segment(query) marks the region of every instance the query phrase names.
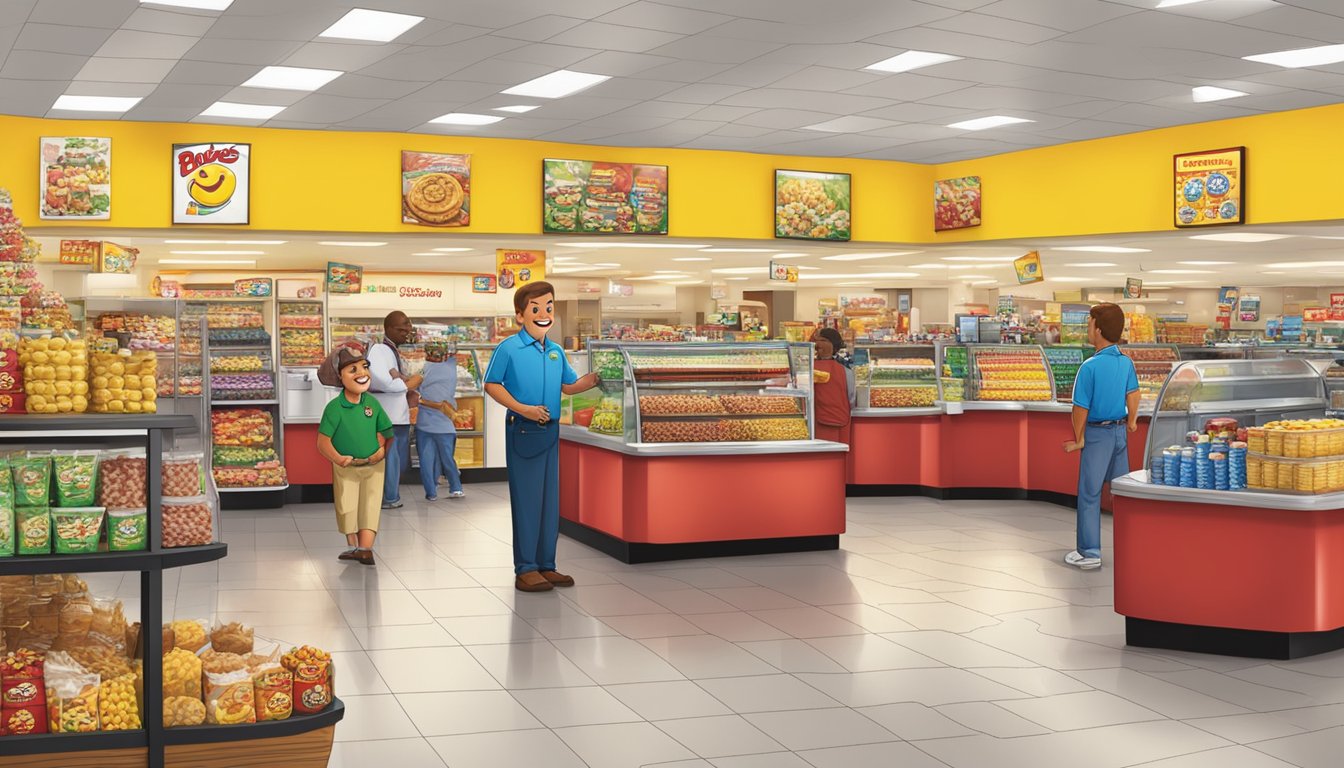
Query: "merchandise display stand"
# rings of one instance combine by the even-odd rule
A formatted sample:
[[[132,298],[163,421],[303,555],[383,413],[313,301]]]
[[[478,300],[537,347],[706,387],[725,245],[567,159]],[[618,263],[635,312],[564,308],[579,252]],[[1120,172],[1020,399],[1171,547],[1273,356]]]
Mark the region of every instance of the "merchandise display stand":
[[[162,665],[163,639],[157,628],[163,624],[163,569],[219,560],[227,555],[226,543],[171,549],[162,548],[162,483],[160,459],[174,432],[195,430],[195,420],[189,414],[86,415],[6,415],[0,425],[0,443],[23,445],[59,443],[143,444],[147,458],[148,547],[145,551],[66,555],[0,557],[0,576],[81,572],[139,572],[143,659],[143,695],[142,730],[0,737],[0,764],[20,764],[27,768],[219,768],[244,764],[260,768],[316,768],[327,765],[336,723],[345,715],[339,700],[320,714],[260,724],[167,729],[163,727]],[[228,741],[228,748],[213,746]]]

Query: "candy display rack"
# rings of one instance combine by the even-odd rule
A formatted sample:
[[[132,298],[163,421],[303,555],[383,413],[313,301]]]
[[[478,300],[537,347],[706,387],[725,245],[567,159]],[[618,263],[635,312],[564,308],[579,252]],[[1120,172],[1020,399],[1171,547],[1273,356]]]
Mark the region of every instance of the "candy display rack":
[[[1056,399],[1061,402],[1071,402],[1072,393],[1079,369],[1084,361],[1092,356],[1094,349],[1090,346],[1068,346],[1056,345],[1044,347],[1044,352],[1050,367],[1056,391]]]
[[[872,410],[897,413],[909,409],[933,408],[939,398],[938,386],[939,382],[935,347],[930,345],[872,344],[856,344],[855,368],[857,407],[861,412]]]
[[[209,405],[210,428],[205,431],[207,453],[210,457],[210,475],[220,494],[256,494],[246,498],[227,502],[229,506],[279,507],[283,502],[283,493],[288,487],[286,472],[282,463],[284,432],[280,403],[273,385],[268,397],[234,399],[216,387],[216,381],[243,376],[263,376],[274,382],[273,358],[270,349],[246,345],[225,345],[217,347],[211,343],[215,335],[208,319],[202,318],[198,327],[203,331],[201,338],[201,363],[203,371],[203,397]],[[250,455],[243,460],[225,462],[216,460],[216,447],[254,449],[267,455]],[[261,373],[237,374],[214,374],[223,361],[259,368]],[[240,422],[244,425],[238,429],[242,439],[222,440],[220,432]]]
[[[1055,399],[1054,382],[1043,348],[1032,345],[974,345],[967,345],[970,361],[966,395],[966,400],[987,403],[1050,402]]]

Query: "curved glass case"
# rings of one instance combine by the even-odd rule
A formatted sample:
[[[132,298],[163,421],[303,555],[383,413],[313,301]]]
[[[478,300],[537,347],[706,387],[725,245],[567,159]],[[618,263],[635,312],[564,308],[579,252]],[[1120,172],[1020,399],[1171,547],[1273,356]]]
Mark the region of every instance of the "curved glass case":
[[[1054,378],[1042,347],[1034,345],[949,345],[939,345],[941,367],[941,400],[945,402],[1047,402],[1055,399]]]
[[[1140,412],[1151,412],[1156,406],[1158,396],[1169,375],[1181,359],[1176,346],[1167,344],[1126,344],[1119,347],[1121,352],[1132,360],[1135,366],[1140,389]]]
[[[939,381],[935,347],[931,345],[895,344],[856,344],[855,368],[857,409],[894,409],[934,407],[939,397]]]
[[[588,422],[588,431],[635,443],[688,443],[807,441],[813,436],[812,345],[786,342],[702,343],[626,343],[595,340],[589,344],[592,369],[600,374],[602,395]]]

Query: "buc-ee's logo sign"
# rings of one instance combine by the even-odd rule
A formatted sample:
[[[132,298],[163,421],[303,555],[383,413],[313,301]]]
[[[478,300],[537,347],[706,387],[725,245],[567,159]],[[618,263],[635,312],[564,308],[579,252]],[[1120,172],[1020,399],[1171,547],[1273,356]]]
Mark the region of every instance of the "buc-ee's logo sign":
[[[174,223],[190,222],[193,218],[209,216],[221,223],[247,223],[246,194],[248,178],[249,144],[215,144],[206,145],[175,145],[174,150],[175,175],[174,194]],[[220,214],[232,204],[234,209],[225,214]]]

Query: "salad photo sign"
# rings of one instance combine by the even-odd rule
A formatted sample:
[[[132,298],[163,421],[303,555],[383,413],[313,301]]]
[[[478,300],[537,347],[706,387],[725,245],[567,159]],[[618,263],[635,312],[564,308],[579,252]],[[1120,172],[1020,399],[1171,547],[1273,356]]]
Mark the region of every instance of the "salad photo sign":
[[[786,170],[775,170],[775,238],[845,241],[851,240],[852,218],[851,175],[844,173],[826,173]]]
[[[1179,228],[1234,224],[1242,224],[1245,220],[1245,146],[1224,149],[1174,155],[1175,226]]]
[[[668,170],[667,166],[547,159],[543,161],[544,190],[543,207],[543,233],[624,234],[643,234],[666,235],[668,231]]]
[[[40,142],[40,188],[43,192],[39,215],[42,220],[110,220],[111,188],[111,139],[83,137],[41,137]]]
[[[935,231],[943,231],[980,226],[982,222],[982,197],[981,176],[968,176],[951,179],[935,181],[934,217]]]

